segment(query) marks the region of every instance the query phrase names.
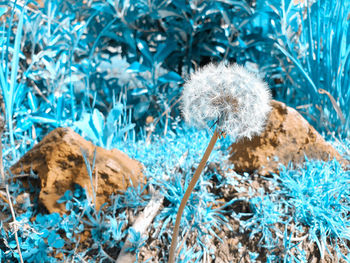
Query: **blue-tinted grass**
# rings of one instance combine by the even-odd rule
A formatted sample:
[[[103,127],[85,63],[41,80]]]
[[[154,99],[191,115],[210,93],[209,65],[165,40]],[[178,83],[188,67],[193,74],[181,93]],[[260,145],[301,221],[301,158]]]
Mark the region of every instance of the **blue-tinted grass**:
[[[243,224],[245,228],[250,229],[252,236],[259,235],[261,246],[269,248],[271,251],[283,243],[285,248],[285,254],[280,256],[289,262],[305,262],[305,251],[301,248],[316,244],[322,259],[326,255],[334,260],[339,259],[348,260],[350,233],[350,204],[349,193],[350,171],[344,171],[339,163],[335,160],[328,162],[307,160],[303,166],[297,169],[281,167],[280,174],[271,179],[279,189],[268,194],[261,191],[260,196],[250,200],[253,217]]]
[[[211,61],[237,62],[260,74],[265,74],[275,96],[294,106],[302,106],[309,119],[319,131],[333,133],[345,137],[349,135],[350,75],[348,1],[324,0],[316,1],[310,6],[295,5],[293,1],[256,1],[256,5],[247,1],[162,1],[157,4],[153,1],[87,1],[56,0],[44,2],[43,9],[31,1],[31,6],[14,1],[0,3],[1,47],[0,83],[7,128],[3,140],[5,169],[43,138],[50,130],[62,126],[70,127],[97,145],[109,149],[118,148],[144,164],[149,185],[161,189],[168,205],[158,214],[152,227],[161,229],[152,236],[169,244],[169,232],[185,189],[210,137],[210,132],[188,129],[182,124],[179,103],[183,82],[193,70]],[[248,191],[253,217],[248,220],[239,220],[254,236],[261,236],[260,246],[270,249],[282,244],[285,254],[267,254],[267,262],[305,262],[306,252],[298,243],[315,243],[324,256],[331,245],[338,257],[346,259],[348,236],[348,172],[343,171],[334,160],[328,163],[310,161],[301,169],[284,168],[274,180],[281,190],[270,193],[262,191],[257,197],[252,189],[238,189],[242,192]],[[90,261],[110,260],[108,249],[120,249],[129,230],[127,209],[131,209],[135,215],[146,206],[149,199],[144,188],[129,188],[124,195],[111,197],[112,206],[96,211],[92,202],[78,185],[74,192],[69,192],[60,200],[71,213],[61,217],[57,215],[39,215],[35,204],[29,202],[20,206],[24,212],[17,217],[21,224],[19,234],[25,262],[57,262],[57,253],[62,253],[62,260],[71,261],[90,257]],[[201,260],[212,253],[206,246],[206,238],[215,236],[215,229],[228,228],[229,202],[225,207],[214,208],[219,197],[212,193],[211,172],[207,171],[202,177],[191,197],[182,224],[182,237],[190,230],[196,239],[197,247],[191,247],[185,242],[181,250],[182,262]],[[0,248],[1,260],[15,261],[18,257],[15,251],[13,231],[2,226]],[[218,144],[210,159],[222,163],[225,158],[222,150],[232,141],[225,139]],[[91,247],[82,251],[78,238],[85,230],[91,234]],[[341,139],[333,145],[349,159],[349,144],[347,139]],[[23,187],[14,183],[10,186],[14,196],[23,191]],[[134,239],[136,251],[144,243],[135,232]],[[257,258],[256,252],[248,251],[251,261]],[[294,242],[294,237],[307,236],[302,241]],[[167,258],[167,252],[164,248],[160,254]],[[221,178],[219,184],[224,186],[226,178]],[[4,211],[9,207],[1,200]],[[4,226],[9,220],[5,219],[0,225]]]

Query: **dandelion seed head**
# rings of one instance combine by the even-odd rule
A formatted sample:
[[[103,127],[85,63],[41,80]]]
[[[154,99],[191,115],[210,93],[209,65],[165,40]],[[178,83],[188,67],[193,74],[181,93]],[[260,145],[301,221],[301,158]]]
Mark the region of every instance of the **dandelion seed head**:
[[[254,74],[248,71],[243,67],[236,64],[226,66],[223,63],[217,64],[212,63],[204,67],[193,73],[185,84],[182,96],[182,110],[185,120],[190,124],[202,128],[208,128],[215,121],[219,129],[229,135],[237,139],[245,137],[249,138],[260,133],[262,131],[269,112],[271,108],[270,104],[271,96],[269,89],[266,83]]]

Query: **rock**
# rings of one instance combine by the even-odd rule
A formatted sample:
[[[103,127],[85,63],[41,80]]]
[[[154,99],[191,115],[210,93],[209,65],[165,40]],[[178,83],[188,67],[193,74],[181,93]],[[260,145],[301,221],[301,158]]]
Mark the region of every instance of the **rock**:
[[[39,177],[41,189],[39,195],[39,199],[46,207],[50,213],[54,212],[65,213],[65,205],[55,202],[68,190],[73,190],[75,183],[86,189],[89,196],[94,201],[91,180],[88,174],[82,153],[83,149],[91,167],[93,164],[94,151],[96,150],[96,158],[93,172],[92,174],[93,186],[96,192],[96,208],[99,209],[102,204],[109,201],[112,193],[120,193],[126,189],[131,183],[135,186],[145,183],[145,178],[142,172],[142,165],[138,161],[131,159],[125,154],[117,149],[107,150],[97,146],[86,140],[69,128],[57,128],[46,136],[41,142],[36,145],[21,158],[16,164],[11,167],[11,172],[15,175],[23,173],[30,173],[31,168]]]
[[[264,132],[259,136],[254,137],[250,140],[246,139],[236,142],[230,146],[231,155],[229,159],[234,165],[234,170],[239,173],[246,172],[250,173],[257,171],[259,174],[266,175],[270,173],[278,173],[279,163],[287,166],[289,162],[296,164],[301,164],[305,159],[304,154],[310,159],[320,159],[325,161],[335,158],[343,164],[347,164],[338,152],[328,143],[322,137],[297,111],[283,103],[274,100],[271,102],[272,108]]]

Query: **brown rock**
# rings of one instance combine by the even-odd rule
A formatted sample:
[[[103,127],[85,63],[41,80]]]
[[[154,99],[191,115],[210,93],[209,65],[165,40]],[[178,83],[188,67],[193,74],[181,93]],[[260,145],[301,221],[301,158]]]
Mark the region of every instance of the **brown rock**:
[[[131,159],[124,153],[116,149],[110,151],[94,145],[90,142],[86,140],[69,128],[57,128],[46,136],[43,140],[26,153],[11,169],[12,174],[29,173],[31,169],[39,176],[40,180],[41,190],[39,196],[39,200],[45,205],[49,212],[54,212],[65,213],[65,206],[56,202],[67,190],[72,190],[75,183],[86,189],[93,201],[93,194],[90,177],[89,177],[82,153],[83,150],[92,167],[94,152],[96,149],[96,159],[93,172],[93,186],[96,192],[96,206],[98,210],[102,204],[109,201],[111,194],[121,192],[131,185],[130,180],[134,186],[145,182],[145,178],[142,172],[142,166],[138,161]]]
[[[305,160],[304,153],[310,159],[320,159],[325,161],[334,158],[346,165],[346,162],[336,150],[328,143],[322,137],[297,111],[283,103],[274,100],[271,102],[272,108],[264,132],[259,136],[254,137],[251,140],[245,139],[231,145],[231,155],[229,159],[235,166],[235,171],[240,173],[245,172],[249,173],[256,171],[260,174],[265,175],[271,173],[278,173],[279,163],[287,166],[290,161],[294,164],[300,164]]]

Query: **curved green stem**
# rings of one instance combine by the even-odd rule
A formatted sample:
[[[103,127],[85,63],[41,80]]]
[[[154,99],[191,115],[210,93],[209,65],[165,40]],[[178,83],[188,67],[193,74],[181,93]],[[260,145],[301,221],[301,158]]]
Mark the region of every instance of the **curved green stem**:
[[[170,249],[168,263],[174,263],[175,261],[175,253],[177,245],[177,241],[179,230],[182,215],[187,202],[200,176],[201,172],[202,172],[211,153],[217,140],[220,136],[220,133],[218,129],[216,129],[202,158],[195,172],[193,177],[188,186],[181,202],[177,215],[174,228],[172,237],[172,241]]]

